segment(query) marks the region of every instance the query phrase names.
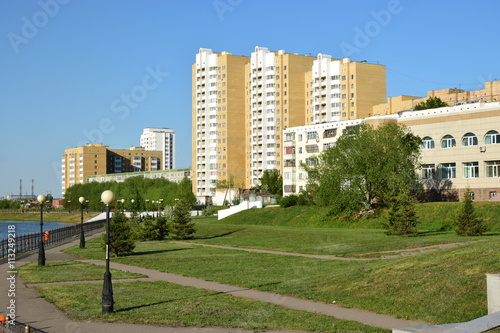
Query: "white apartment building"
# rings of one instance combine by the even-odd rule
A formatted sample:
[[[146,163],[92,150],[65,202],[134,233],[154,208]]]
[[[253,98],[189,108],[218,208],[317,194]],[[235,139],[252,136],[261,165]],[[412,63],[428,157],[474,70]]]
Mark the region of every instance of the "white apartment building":
[[[140,138],[140,146],[144,148],[148,151],[162,151],[163,167],[159,167],[158,170],[168,170],[175,169],[176,165],[175,138],[175,134],[173,129],[165,128],[145,128]]]
[[[341,83],[340,79],[341,65],[341,61],[333,59],[330,55],[323,54],[319,54],[312,67],[311,75],[312,95],[311,102],[309,106],[309,112],[313,118],[311,123],[317,124],[327,122],[335,122],[341,120]],[[343,105],[344,109],[347,106]]]
[[[280,118],[276,118],[277,93],[275,88],[276,78],[275,62],[276,54],[263,47],[256,47],[255,52],[252,52],[250,60],[250,83],[248,91],[250,96],[249,115],[249,127],[247,131],[251,143],[249,147],[250,163],[250,176],[251,174],[250,186],[255,186],[260,184],[260,180],[264,171],[268,169],[272,169],[276,168],[277,162],[276,154],[277,150],[277,143],[276,136],[280,134],[275,130],[280,123]]]
[[[217,123],[217,74],[218,54],[214,53],[208,49],[201,49],[196,56],[196,87],[194,88],[196,93],[196,102],[193,101],[194,114],[193,119],[195,129],[193,133],[194,174],[196,183],[196,190],[195,194],[198,196],[209,196],[215,192],[218,168],[217,141],[217,134],[218,130]]]
[[[361,119],[333,122],[321,124],[291,127],[284,130],[283,157],[284,161],[283,174],[283,195],[297,194],[306,189],[307,183],[307,174],[302,165],[313,165],[312,157],[318,155],[323,151],[335,145],[335,143],[342,134],[345,129],[361,124],[364,121]]]

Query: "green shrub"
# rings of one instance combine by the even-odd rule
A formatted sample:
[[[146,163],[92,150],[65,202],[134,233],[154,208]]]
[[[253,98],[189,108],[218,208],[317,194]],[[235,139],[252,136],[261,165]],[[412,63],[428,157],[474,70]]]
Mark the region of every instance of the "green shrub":
[[[217,212],[217,208],[215,206],[211,205],[209,206],[208,206],[202,210],[202,216],[209,217],[210,217],[216,214]]]
[[[298,195],[294,194],[290,194],[292,195],[285,196],[280,199],[278,203],[279,203],[280,206],[285,208],[297,205],[299,199]]]

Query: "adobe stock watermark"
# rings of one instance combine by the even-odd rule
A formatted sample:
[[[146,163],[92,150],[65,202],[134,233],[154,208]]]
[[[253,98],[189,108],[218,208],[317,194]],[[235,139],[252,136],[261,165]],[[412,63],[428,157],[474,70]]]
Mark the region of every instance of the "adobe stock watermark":
[[[368,21],[363,28],[356,26],[353,28],[355,33],[352,44],[343,42],[339,45],[344,57],[349,57],[354,54],[358,54],[371,43],[371,41],[381,33],[382,29],[388,26],[392,20],[393,16],[401,13],[404,10],[399,0],[390,0],[387,4],[386,9],[376,11],[374,10],[370,11],[370,15],[372,16],[373,20]]]
[[[242,0],[213,0],[212,4],[218,16],[220,21],[223,22],[225,13],[229,11],[231,12],[232,11],[244,1]]]
[[[7,256],[8,260],[7,265],[7,278],[8,288],[7,295],[8,299],[7,314],[9,318],[8,323],[10,325],[15,325],[16,313],[16,279],[17,275],[16,264],[16,225],[8,225],[8,230],[7,235],[8,241],[7,250],[8,254]]]
[[[137,109],[141,103],[148,97],[149,93],[159,87],[161,84],[169,74],[161,70],[160,66],[156,64],[155,68],[148,66],[145,68],[146,72],[142,79],[141,83],[132,87],[128,93],[124,93],[111,102],[110,109],[111,113],[117,115],[119,120],[122,121],[129,117],[131,111]],[[89,142],[103,142],[106,134],[111,134],[116,128],[116,119],[114,120],[110,117],[103,117],[94,128],[88,129],[83,129],[82,133],[85,138],[86,139],[79,142],[77,147],[85,146]],[[62,170],[61,163],[52,162],[52,167],[55,174],[60,177]]]
[[[54,18],[59,12],[60,6],[66,4],[71,0],[40,0],[38,3],[40,10],[34,13],[30,18],[23,16],[21,19],[22,24],[20,29],[20,33],[11,32],[7,33],[7,37],[13,50],[16,54],[20,52],[20,46],[28,44],[32,39],[36,37],[40,30],[48,24],[51,18]]]

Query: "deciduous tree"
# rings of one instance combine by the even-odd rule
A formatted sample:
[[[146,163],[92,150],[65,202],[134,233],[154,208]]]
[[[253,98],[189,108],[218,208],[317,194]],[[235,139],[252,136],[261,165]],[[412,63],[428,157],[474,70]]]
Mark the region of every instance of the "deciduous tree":
[[[426,100],[421,102],[414,106],[415,111],[416,110],[422,110],[435,108],[444,107],[448,106],[448,104],[440,99],[439,97],[435,97],[431,96]]]
[[[308,172],[308,188],[315,198],[318,205],[333,206],[334,210],[342,211],[348,209],[356,210],[365,207],[370,207],[375,198],[382,202],[388,199],[395,186],[402,184],[409,188],[417,179],[416,170],[419,166],[420,152],[419,146],[421,139],[410,132],[408,128],[394,123],[390,123],[374,128],[366,124],[362,124],[351,129],[346,130],[337,141],[335,146],[323,151],[315,160],[312,167],[303,165]]]

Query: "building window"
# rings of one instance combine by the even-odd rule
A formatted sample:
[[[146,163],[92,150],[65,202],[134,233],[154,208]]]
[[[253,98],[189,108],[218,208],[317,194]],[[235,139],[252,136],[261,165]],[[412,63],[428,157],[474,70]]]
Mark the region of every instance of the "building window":
[[[307,132],[307,140],[316,140],[314,139],[318,138],[318,134],[317,131],[311,131]]]
[[[305,148],[307,153],[315,153],[319,152],[319,148],[318,145],[314,144],[312,145],[306,145]]]
[[[456,163],[442,163],[440,169],[441,178],[443,179],[447,179],[456,178]]]
[[[478,178],[479,176],[479,167],[478,162],[467,162],[463,163],[463,168],[464,178]]]
[[[489,161],[485,162],[486,173],[486,177],[500,177],[500,161]]]
[[[449,135],[447,135],[443,137],[441,141],[441,148],[451,148],[456,146],[456,142],[453,136]]]
[[[435,175],[435,164],[426,164],[422,165],[422,171],[421,178],[424,179],[433,179]]]
[[[462,146],[474,146],[478,145],[478,140],[475,134],[473,133],[466,133],[462,138]]]
[[[431,137],[427,136],[422,139],[421,148],[422,149],[433,149],[435,148],[435,144],[433,139]]]
[[[328,143],[324,143],[323,146],[323,150],[326,150],[330,148],[335,147],[336,143],[332,142]]]
[[[317,163],[317,159],[315,158],[306,158],[305,160],[305,164],[308,166],[315,166]]]
[[[485,145],[486,144],[496,144],[500,143],[500,135],[497,131],[493,130],[491,130],[487,132],[484,138]]]
[[[333,129],[328,129],[323,132],[323,138],[330,138],[335,137],[337,133],[337,129],[335,128]]]

